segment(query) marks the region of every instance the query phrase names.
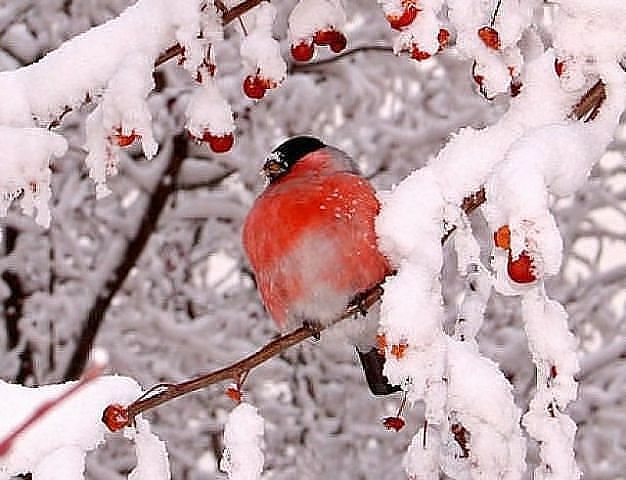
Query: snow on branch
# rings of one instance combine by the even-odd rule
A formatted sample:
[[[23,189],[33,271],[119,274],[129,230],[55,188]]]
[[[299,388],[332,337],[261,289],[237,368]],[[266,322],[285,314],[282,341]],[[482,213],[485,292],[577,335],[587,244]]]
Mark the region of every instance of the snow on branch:
[[[32,388],[0,382],[0,439],[7,438],[33,414],[37,417],[15,437],[7,450],[0,455],[0,478],[8,479],[21,474],[32,473],[34,480],[48,480],[62,477],[71,480],[83,479],[86,453],[96,448],[104,442],[107,430],[99,420],[106,405],[113,403],[127,403],[142,391],[135,381],[126,377],[108,376],[94,379],[87,384],[83,381]],[[128,477],[132,480],[169,480],[169,466],[163,444],[151,433],[147,420],[137,417],[134,429],[127,429],[126,435],[136,443],[137,467]],[[76,392],[78,386],[83,388]]]

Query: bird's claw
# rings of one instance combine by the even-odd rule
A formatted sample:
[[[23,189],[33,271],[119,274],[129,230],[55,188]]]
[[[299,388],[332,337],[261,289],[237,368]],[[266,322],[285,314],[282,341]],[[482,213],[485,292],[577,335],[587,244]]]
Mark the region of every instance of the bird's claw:
[[[303,327],[306,328],[311,331],[311,335],[315,341],[319,341],[321,337],[321,332],[322,328],[319,322],[315,321],[308,320],[304,320],[302,323]]]

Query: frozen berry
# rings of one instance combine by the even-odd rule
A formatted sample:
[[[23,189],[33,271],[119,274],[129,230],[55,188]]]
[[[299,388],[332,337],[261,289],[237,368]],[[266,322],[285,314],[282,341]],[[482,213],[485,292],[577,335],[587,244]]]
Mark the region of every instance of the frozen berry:
[[[395,430],[396,432],[402,429],[405,425],[405,421],[400,417],[387,417],[383,419],[383,424],[386,429],[391,430]]]
[[[478,31],[478,35],[486,46],[497,51],[500,47],[500,41],[498,32],[493,27],[487,26],[483,26]]]
[[[408,4],[400,15],[394,15],[390,14],[386,15],[386,17],[391,27],[396,30],[400,30],[405,27],[411,24],[415,19],[419,10],[417,8],[414,4]]]
[[[103,413],[102,421],[107,427],[110,431],[114,432],[119,430],[123,428],[127,425],[129,421],[129,417],[127,408],[119,404],[111,404],[106,407]]]
[[[439,47],[439,51],[440,51],[448,46],[450,35],[449,31],[443,28],[439,30],[437,38],[438,39]]]
[[[497,247],[504,249],[510,249],[510,244],[511,234],[510,229],[508,225],[505,225],[498,228],[498,230],[494,234],[494,242]]]
[[[530,256],[526,251],[522,251],[517,259],[513,260],[511,252],[509,252],[509,257],[507,267],[507,269],[510,279],[517,283],[530,283],[536,280],[532,258]]]
[[[133,129],[129,135],[123,134],[121,127],[117,127],[113,136],[113,138],[116,144],[121,147],[125,147],[130,145],[140,136]]]
[[[391,355],[395,357],[396,359],[400,359],[403,358],[408,347],[407,343],[401,342],[400,344],[396,344],[392,345],[391,350]]]
[[[418,61],[422,61],[427,59],[431,57],[431,54],[428,53],[424,51],[420,50],[416,44],[413,44],[411,48],[411,57],[416,60]]]
[[[299,43],[291,46],[291,53],[294,60],[301,62],[305,62],[309,61],[313,58],[314,52],[314,47],[312,43],[309,43],[303,40]]]
[[[339,31],[337,36],[336,36],[335,40],[330,43],[329,46],[330,50],[335,53],[339,53],[345,49],[347,45],[347,40],[345,36],[341,33]]]
[[[236,403],[241,403],[241,400],[242,396],[241,392],[238,388],[234,387],[231,386],[226,389],[226,395],[232,400]]]
[[[221,135],[215,135],[208,131],[206,131],[203,136],[202,140],[207,143],[213,152],[218,153],[223,153],[229,151],[232,147],[234,143],[234,137],[232,133],[228,133]]]
[[[558,77],[562,77],[565,67],[565,62],[560,60],[556,59],[555,60],[554,65],[554,69]]]
[[[260,99],[264,97],[266,90],[266,82],[262,78],[257,75],[250,75],[245,78],[243,84],[243,88],[244,92],[249,98],[256,99]]]
[[[473,79],[476,84],[480,86],[482,86],[484,81],[484,76],[476,74],[474,76],[473,74]]]

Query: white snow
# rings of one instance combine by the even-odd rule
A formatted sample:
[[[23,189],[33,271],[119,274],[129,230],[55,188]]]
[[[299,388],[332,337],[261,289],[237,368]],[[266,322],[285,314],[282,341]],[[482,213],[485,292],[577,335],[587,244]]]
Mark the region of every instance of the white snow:
[[[345,12],[339,0],[299,0],[291,12],[289,18],[289,36],[292,44],[297,44],[304,40],[308,41],[312,39],[313,35],[317,32],[331,27],[336,30],[342,31],[347,20]]]
[[[262,447],[264,428],[264,420],[258,413],[256,408],[247,403],[241,403],[230,412],[224,430],[224,438],[225,448],[219,469],[226,472],[230,480],[259,480],[263,471],[264,457]]]
[[[95,379],[55,406],[23,432],[14,442],[8,453],[0,458],[0,479],[7,479],[18,474],[32,472],[34,480],[48,480],[62,478],[69,480],[83,479],[86,453],[102,444],[108,431],[101,419],[105,407],[112,403],[129,404],[141,394],[141,388],[133,379],[119,376],[107,376]],[[43,403],[55,399],[76,382],[32,388],[0,382],[0,440],[11,433]],[[169,479],[165,449],[151,433],[147,421],[137,418],[138,432],[131,435],[136,441],[138,465],[130,480]]]

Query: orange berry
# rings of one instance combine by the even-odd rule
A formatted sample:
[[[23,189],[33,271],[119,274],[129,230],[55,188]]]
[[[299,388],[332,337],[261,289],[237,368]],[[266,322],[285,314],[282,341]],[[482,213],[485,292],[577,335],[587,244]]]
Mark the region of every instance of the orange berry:
[[[237,404],[241,403],[242,394],[240,390],[238,388],[232,387],[228,387],[225,392],[227,396]]]
[[[403,342],[401,343],[392,345],[391,350],[391,354],[397,359],[402,359],[409,345]]]
[[[510,229],[508,225],[505,225],[498,228],[498,229],[494,234],[494,242],[497,247],[504,249],[509,249],[510,247],[511,234]]]
[[[498,32],[493,27],[487,26],[483,26],[478,31],[478,35],[487,47],[496,50],[500,50],[500,41]]]

